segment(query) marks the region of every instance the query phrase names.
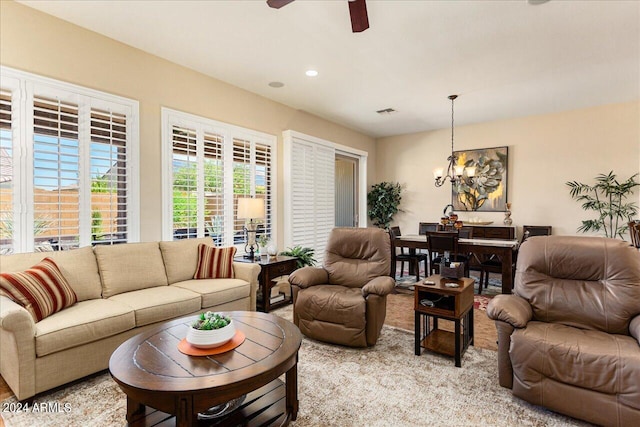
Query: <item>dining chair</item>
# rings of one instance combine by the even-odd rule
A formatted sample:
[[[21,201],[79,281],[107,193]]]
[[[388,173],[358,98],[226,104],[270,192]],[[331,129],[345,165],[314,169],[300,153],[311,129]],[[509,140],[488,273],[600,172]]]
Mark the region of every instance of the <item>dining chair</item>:
[[[640,249],[640,222],[636,221],[632,221],[628,223],[629,232],[631,240],[632,246],[636,247],[634,248]]]
[[[438,229],[440,224],[436,222],[420,222],[419,225],[419,235],[425,235],[428,233],[426,232],[438,231]]]
[[[395,258],[395,263],[400,262],[401,266],[400,277],[403,277],[404,269],[404,263],[407,262],[410,267],[410,269],[414,271],[416,276],[416,281],[420,281],[420,262],[424,262],[425,268],[425,275],[428,270],[428,255],[421,253],[405,253],[405,248],[401,245],[397,245],[397,240],[401,235],[400,226],[394,226],[389,228],[392,247],[392,254]]]
[[[492,257],[484,261],[480,265],[480,280],[478,293],[480,295],[484,286],[485,290],[488,286],[489,278],[489,273],[502,273],[502,261],[496,257],[492,256]],[[520,241],[520,245],[525,242],[527,238],[535,236],[546,236],[552,234],[552,226],[538,226],[524,225],[522,237]],[[513,258],[513,264],[514,268],[511,270],[515,273],[515,266],[517,262],[517,249]]]
[[[469,277],[469,258],[467,255],[459,253],[458,245],[459,233],[458,231],[436,231],[434,232],[427,232],[428,247],[430,258],[430,274],[435,274],[439,273],[439,265],[444,259],[445,252],[449,252],[449,257],[450,261],[459,262],[464,262],[465,277]]]

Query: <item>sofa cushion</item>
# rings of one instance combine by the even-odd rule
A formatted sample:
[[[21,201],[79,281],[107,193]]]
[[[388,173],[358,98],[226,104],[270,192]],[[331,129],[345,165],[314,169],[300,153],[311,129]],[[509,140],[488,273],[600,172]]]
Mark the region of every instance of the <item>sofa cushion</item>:
[[[236,247],[229,247],[219,248],[203,244],[198,245],[198,261],[196,270],[192,278],[197,279],[234,278],[233,259],[236,252]]]
[[[172,241],[161,241],[159,244],[164,262],[169,285],[181,281],[193,279],[198,263],[198,245],[203,244],[213,246],[213,240],[209,237],[204,238],[190,239],[184,239]]]
[[[168,286],[166,287],[145,289],[119,294],[109,298],[110,301],[114,301],[127,306],[134,310],[136,327],[142,326],[178,317],[196,312],[201,309],[201,298],[199,294],[184,289]]]
[[[211,307],[249,297],[251,288],[248,282],[240,279],[194,279],[175,283],[169,287],[177,287],[185,289],[201,295],[201,308],[205,309]]]
[[[40,357],[60,351],[103,339],[134,328],[136,323],[133,310],[125,305],[102,299],[82,301],[63,311],[56,313],[36,324],[36,355]]]
[[[636,379],[640,378],[640,354],[637,341],[629,336],[610,334],[600,331],[575,328],[560,324],[532,321],[523,329],[516,329],[511,338],[510,357],[514,374],[514,384],[520,384],[535,394],[541,390],[543,378],[585,389],[593,390],[610,395],[619,395],[619,400],[627,403],[636,401],[635,407],[640,409],[640,391]]]
[[[4,295],[21,305],[31,314],[35,322],[38,322],[54,313],[64,309],[76,303],[77,299],[76,295],[54,261],[50,258],[45,258],[37,264],[22,272],[6,273],[0,273],[0,295]]]
[[[43,253],[26,253],[0,256],[0,268],[2,272],[13,272],[22,271],[37,263],[46,257],[53,259],[69,284],[76,294],[78,301],[82,301],[101,297],[102,287],[97,263],[91,246],[67,251],[59,251]]]
[[[115,245],[96,246],[94,250],[98,264],[102,283],[102,297],[107,298],[125,292],[133,291],[147,288],[168,285],[163,261],[158,242],[149,243],[134,243]]]

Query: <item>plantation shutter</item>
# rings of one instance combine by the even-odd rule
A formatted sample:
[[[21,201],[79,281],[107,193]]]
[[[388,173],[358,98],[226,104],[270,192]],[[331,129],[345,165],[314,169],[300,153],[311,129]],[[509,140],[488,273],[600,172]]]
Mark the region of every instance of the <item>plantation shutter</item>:
[[[212,237],[216,246],[223,246],[226,240],[225,225],[225,206],[226,208],[224,189],[225,189],[224,170],[224,137],[217,134],[205,132],[204,135],[204,198],[205,202],[204,207],[205,234]]]
[[[12,94],[9,90],[0,89],[0,254],[9,254],[14,252],[14,229],[13,206],[13,155],[12,110]]]
[[[238,197],[249,197],[252,195],[251,186],[251,142],[247,140],[237,138],[233,138],[233,212],[234,224],[233,228],[234,236],[234,244],[240,244],[245,242],[243,228],[245,223],[245,219],[238,219]]]
[[[173,205],[166,208],[163,222],[164,238],[169,238],[169,225],[173,227],[173,239],[211,236],[216,246],[244,246],[247,240],[244,231],[245,219],[237,219],[238,198],[245,197],[263,198],[266,202],[264,222],[259,223],[258,234],[272,236],[274,209],[272,202],[274,172],[273,168],[275,144],[275,137],[189,114],[163,108],[163,162],[171,161],[172,180],[166,179],[163,187],[166,198],[173,191]]]
[[[79,193],[80,189],[79,170],[78,108],[76,104],[43,97],[34,96],[33,107],[33,216],[34,249],[38,251],[57,250],[75,248],[79,246],[80,232],[79,226],[80,218]]]
[[[258,198],[264,198],[265,202],[264,232],[268,240],[274,238],[271,234],[273,218],[272,181],[272,151],[270,145],[259,143],[255,143],[255,196]]]
[[[172,159],[173,175],[172,195],[173,205],[173,233],[174,239],[193,238],[197,237],[198,214],[197,209],[197,183],[198,179],[196,130],[174,125],[172,129],[172,135],[173,155]]]
[[[91,191],[91,229],[92,243],[101,242],[120,243],[128,241],[129,220],[128,216],[129,182],[127,170],[127,119],[125,115],[96,109],[92,109],[90,130],[91,138],[90,151]]]
[[[290,208],[288,213],[289,235],[288,241],[290,246],[300,246],[313,248],[315,252],[314,256],[320,266],[323,262],[326,245],[330,231],[335,227],[335,151],[332,147],[296,138],[292,138],[290,149],[290,189],[287,193]]]

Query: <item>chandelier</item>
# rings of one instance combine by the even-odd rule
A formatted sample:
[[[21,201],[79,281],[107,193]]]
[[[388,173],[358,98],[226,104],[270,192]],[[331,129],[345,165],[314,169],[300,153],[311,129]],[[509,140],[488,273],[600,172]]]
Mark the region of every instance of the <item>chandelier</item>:
[[[448,180],[455,185],[465,183],[468,185],[472,185],[475,174],[475,166],[466,167],[463,165],[457,165],[458,158],[454,153],[454,101],[459,95],[451,95],[447,98],[451,100],[451,154],[447,159],[449,163],[447,169],[447,173],[444,177],[444,168],[436,168],[433,173],[435,180],[435,186],[440,187]]]

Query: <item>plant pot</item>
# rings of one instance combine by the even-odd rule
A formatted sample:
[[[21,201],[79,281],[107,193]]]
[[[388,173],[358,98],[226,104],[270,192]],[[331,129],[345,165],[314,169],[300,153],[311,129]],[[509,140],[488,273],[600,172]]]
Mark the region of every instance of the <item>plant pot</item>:
[[[186,338],[187,342],[193,346],[199,348],[213,348],[221,346],[225,344],[233,338],[236,332],[236,328],[232,319],[229,324],[223,328],[211,330],[200,330],[189,327]]]

